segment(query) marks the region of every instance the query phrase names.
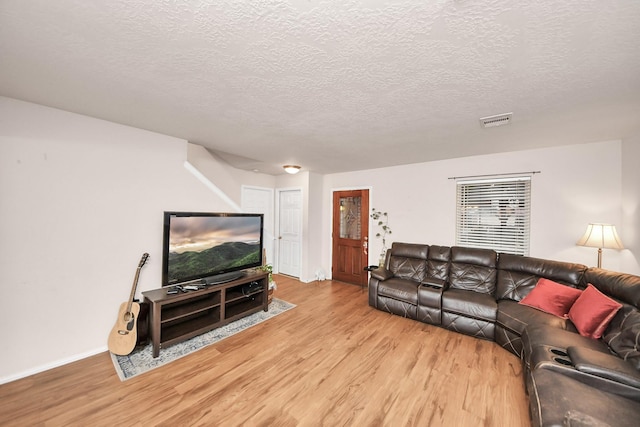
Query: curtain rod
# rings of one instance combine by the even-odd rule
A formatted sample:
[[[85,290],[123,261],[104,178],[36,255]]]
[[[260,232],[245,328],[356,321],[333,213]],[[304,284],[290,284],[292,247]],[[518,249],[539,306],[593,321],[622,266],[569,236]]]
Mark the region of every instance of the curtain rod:
[[[447,179],[453,180],[471,178],[478,178],[493,177],[504,176],[517,175],[532,174],[530,175],[541,173],[541,171],[531,171],[529,172],[508,173],[500,174],[492,174],[478,175],[462,176],[454,177],[450,177]]]

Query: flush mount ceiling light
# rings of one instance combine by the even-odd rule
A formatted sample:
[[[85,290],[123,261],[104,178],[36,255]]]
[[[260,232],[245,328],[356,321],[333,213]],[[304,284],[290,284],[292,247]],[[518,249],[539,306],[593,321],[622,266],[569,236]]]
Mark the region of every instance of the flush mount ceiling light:
[[[512,118],[513,113],[512,112],[481,118],[479,119],[480,123],[483,128],[495,127],[509,124]]]
[[[296,165],[284,165],[283,167],[286,172],[290,174],[295,174],[299,172],[301,168],[300,166]]]

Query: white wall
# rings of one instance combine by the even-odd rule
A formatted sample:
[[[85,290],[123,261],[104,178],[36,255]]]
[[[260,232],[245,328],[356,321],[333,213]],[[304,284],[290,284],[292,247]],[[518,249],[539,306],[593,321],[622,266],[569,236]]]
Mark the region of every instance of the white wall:
[[[322,245],[323,237],[326,233],[322,226],[324,217],[323,213],[322,194],[323,176],[315,173],[310,173],[309,178],[307,204],[306,208],[307,212],[308,228],[304,244],[306,248],[304,268],[302,278],[306,283],[317,279],[317,273],[323,272],[325,277],[329,274],[323,267],[321,262],[322,258]]]
[[[640,159],[640,133],[634,136],[624,140],[622,152],[622,168],[623,180],[622,193],[623,203],[622,207],[623,213],[622,226],[619,232],[621,239],[627,250],[623,251],[622,267],[622,271],[628,272],[640,275],[640,168],[638,165],[638,159]]]
[[[250,185],[271,188],[275,186],[275,177],[273,176],[260,173],[250,172],[234,168],[200,145],[189,143],[187,153],[187,160],[208,180],[210,185],[214,185],[220,192],[224,194],[223,198],[228,198],[230,202],[238,208],[241,206],[241,191],[242,185]]]
[[[3,344],[0,367],[0,383],[105,350],[108,333],[113,325],[120,303],[128,299],[135,271],[142,254],[147,251],[151,258],[141,272],[138,292],[159,287],[161,278],[162,214],[164,210],[230,211],[230,207],[209,190],[184,168],[187,152],[186,141],[37,105],[0,97],[0,284],[3,296],[0,300],[0,340]]]
[[[389,212],[389,225],[393,232],[387,242],[399,241],[446,245],[453,245],[455,240],[455,181],[447,178],[460,176],[540,171],[532,180],[531,256],[595,265],[597,256],[596,249],[575,246],[589,222],[610,222],[620,226],[622,221],[621,206],[621,141],[605,142],[464,158],[329,175],[324,177],[323,204],[329,207],[331,203],[331,189],[344,187],[363,188],[371,186],[371,207]],[[604,250],[603,267],[612,270],[621,270],[624,251]],[[330,270],[331,236],[326,232],[323,244],[323,265]],[[371,237],[370,262],[375,264],[381,247],[381,240]],[[324,208],[323,227],[330,231],[331,218],[329,210]],[[376,224],[371,224],[370,236],[376,236]]]

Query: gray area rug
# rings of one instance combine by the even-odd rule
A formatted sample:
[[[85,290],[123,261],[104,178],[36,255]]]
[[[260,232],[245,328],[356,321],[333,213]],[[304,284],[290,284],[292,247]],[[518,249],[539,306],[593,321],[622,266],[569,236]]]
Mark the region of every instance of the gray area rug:
[[[295,305],[274,297],[267,312],[261,311],[203,334],[161,350],[158,358],[152,358],[152,348],[151,344],[136,349],[130,354],[126,356],[111,355],[114,366],[121,380],[124,381],[178,359],[209,345],[217,342],[269,319],[295,307]]]

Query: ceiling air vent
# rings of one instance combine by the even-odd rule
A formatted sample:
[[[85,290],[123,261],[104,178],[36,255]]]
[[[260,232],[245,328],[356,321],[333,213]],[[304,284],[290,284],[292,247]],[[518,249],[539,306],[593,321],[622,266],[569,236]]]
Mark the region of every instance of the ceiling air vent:
[[[481,118],[479,119],[482,127],[485,128],[500,126],[509,124],[512,118],[513,113],[509,112],[511,113],[507,113]]]

